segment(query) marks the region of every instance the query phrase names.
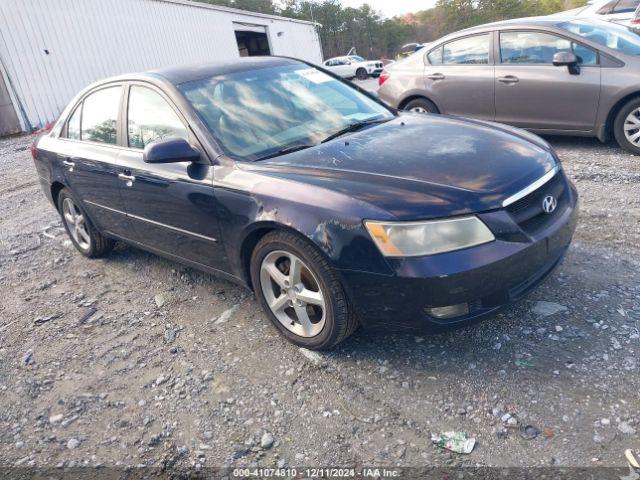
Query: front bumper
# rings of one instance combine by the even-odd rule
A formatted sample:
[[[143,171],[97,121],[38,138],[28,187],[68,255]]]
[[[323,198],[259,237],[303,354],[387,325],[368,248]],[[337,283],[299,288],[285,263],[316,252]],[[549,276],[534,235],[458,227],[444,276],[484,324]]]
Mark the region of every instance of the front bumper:
[[[523,297],[540,284],[561,261],[570,244],[578,219],[577,193],[567,180],[567,194],[565,209],[547,227],[536,231],[534,235],[519,235],[506,230],[496,233],[495,225],[503,221],[507,213],[502,211],[479,215],[493,229],[497,239],[490,243],[458,251],[426,257],[395,259],[389,262],[396,274],[392,276],[351,271],[342,271],[348,295],[353,303],[363,326],[396,330],[437,331],[474,322],[496,314],[498,310]],[[466,302],[470,308],[467,315],[446,320],[440,320],[429,315],[426,309],[454,305]]]

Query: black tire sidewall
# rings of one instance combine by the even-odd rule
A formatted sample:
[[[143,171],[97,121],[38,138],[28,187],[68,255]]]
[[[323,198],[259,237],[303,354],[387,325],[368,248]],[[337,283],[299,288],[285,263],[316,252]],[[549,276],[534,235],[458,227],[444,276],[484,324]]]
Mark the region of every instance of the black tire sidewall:
[[[368,74],[364,68],[358,68],[356,71],[356,78],[359,80],[364,80],[368,78]]]
[[[318,264],[309,254],[315,248],[310,245],[302,248],[297,245],[305,240],[300,239],[295,243],[287,241],[285,237],[292,235],[286,233],[282,235],[270,234],[258,243],[253,253],[251,261],[251,277],[255,296],[263,309],[280,334],[296,345],[311,349],[317,349],[328,348],[336,343],[338,333],[336,313],[337,311],[335,294],[329,286],[330,282],[328,281],[324,266]],[[266,255],[275,250],[289,251],[302,259],[312,271],[319,283],[325,298],[326,308],[324,329],[314,337],[307,338],[296,335],[283,326],[270,309],[262,292],[262,287],[260,281],[260,268]]]
[[[628,115],[634,110],[640,107],[640,98],[632,100],[623,106],[616,116],[614,122],[614,135],[617,142],[622,148],[631,153],[636,155],[640,155],[640,147],[632,144],[626,137],[624,133],[624,122]]]
[[[65,229],[69,238],[76,249],[82,254],[88,257],[92,257],[96,255],[96,244],[95,231],[87,214],[77,200],[69,190],[65,188],[58,194],[58,209]],[[74,239],[64,218],[63,207],[63,202],[65,198],[70,198],[78,209],[82,212],[87,226],[87,230],[90,238],[90,244],[89,249],[83,249]]]
[[[410,109],[418,106],[424,108],[428,112],[434,114],[438,113],[437,107],[430,100],[422,98],[418,98],[411,101],[407,103],[403,110],[410,111]]]

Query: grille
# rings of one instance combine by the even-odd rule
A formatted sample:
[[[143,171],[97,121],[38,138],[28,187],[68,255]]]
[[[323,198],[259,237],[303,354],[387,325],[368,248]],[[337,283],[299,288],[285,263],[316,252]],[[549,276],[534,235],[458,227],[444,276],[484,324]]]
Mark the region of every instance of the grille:
[[[541,187],[528,195],[505,208],[518,225],[527,233],[534,234],[543,229],[546,225],[550,223],[566,209],[568,204],[568,197],[566,194],[566,186],[563,175],[559,173]],[[555,196],[557,203],[557,207],[551,214],[547,214],[542,208],[543,199],[549,195]]]

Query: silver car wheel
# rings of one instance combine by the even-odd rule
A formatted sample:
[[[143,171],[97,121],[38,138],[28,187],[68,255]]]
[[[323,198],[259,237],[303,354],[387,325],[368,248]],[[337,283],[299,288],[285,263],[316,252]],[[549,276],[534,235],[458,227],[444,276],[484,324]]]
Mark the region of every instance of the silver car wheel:
[[[409,111],[411,112],[423,114],[429,113],[428,110],[423,107],[417,106],[416,107],[412,107]]]
[[[262,292],[271,311],[281,324],[288,330],[298,336],[308,338],[318,335],[324,327],[326,318],[326,309],[325,296],[313,271],[297,256],[287,251],[277,250],[266,255],[262,262],[260,272],[260,279]]]
[[[640,108],[636,108],[636,109],[629,113],[624,122],[624,133],[627,140],[631,143],[636,146],[640,146]]]
[[[64,221],[71,235],[78,245],[84,250],[90,250],[91,241],[84,216],[70,197],[64,199],[62,204],[63,216]]]

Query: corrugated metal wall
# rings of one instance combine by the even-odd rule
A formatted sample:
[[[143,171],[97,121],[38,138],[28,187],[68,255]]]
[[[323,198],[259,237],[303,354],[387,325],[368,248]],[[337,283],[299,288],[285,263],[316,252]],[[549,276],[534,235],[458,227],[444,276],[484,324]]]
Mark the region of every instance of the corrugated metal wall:
[[[321,47],[314,25],[281,19],[277,17],[204,7],[187,1],[145,0],[0,0],[0,58],[22,107],[17,112],[24,129],[40,127],[54,120],[78,91],[94,81],[114,75],[171,65],[210,61],[239,57],[233,26],[234,21],[266,26],[273,55],[292,56],[319,64],[322,60]]]

